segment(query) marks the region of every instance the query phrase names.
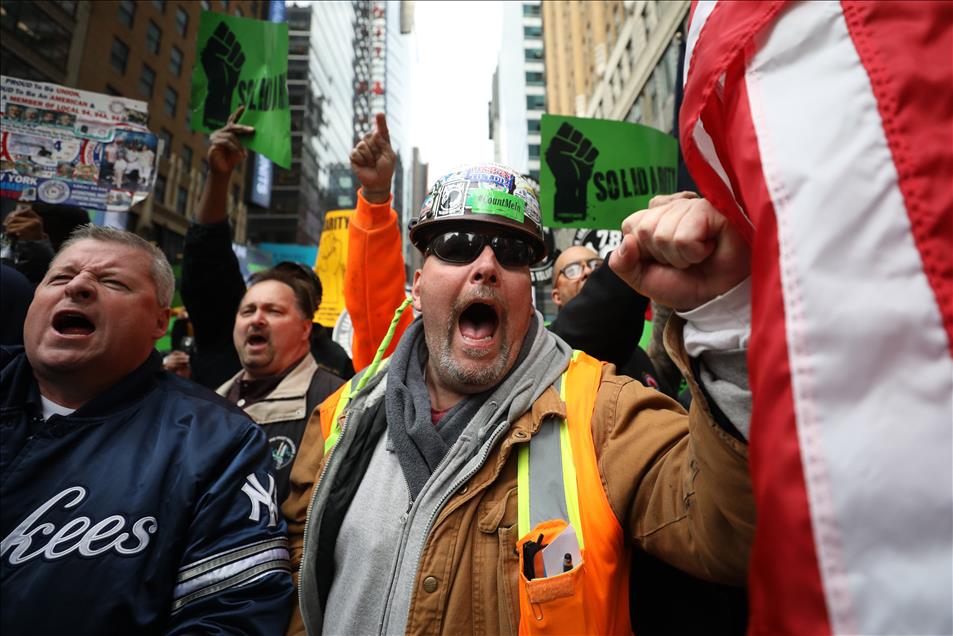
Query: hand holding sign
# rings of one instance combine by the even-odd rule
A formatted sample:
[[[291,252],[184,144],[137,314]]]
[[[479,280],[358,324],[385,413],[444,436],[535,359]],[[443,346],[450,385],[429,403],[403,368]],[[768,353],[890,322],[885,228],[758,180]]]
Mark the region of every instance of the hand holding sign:
[[[205,102],[204,123],[209,128],[221,126],[227,118],[231,105],[232,95],[238,80],[245,58],[241,46],[225,21],[219,23],[201,55],[201,62],[209,84],[209,93]]]
[[[354,173],[362,187],[362,195],[371,203],[384,203],[389,199],[391,183],[396,165],[396,155],[390,144],[389,132],[384,114],[379,112],[376,116],[376,127],[374,131],[365,135],[363,139],[354,147],[350,156],[351,166]]]
[[[660,303],[682,311],[695,308],[726,292],[750,275],[750,249],[741,236],[721,214],[706,199],[690,198],[690,193],[653,198],[654,207],[630,215],[622,224],[624,236],[622,244],[610,257],[609,264],[613,271],[634,289]]]
[[[244,105],[244,123],[255,127],[257,134],[242,141],[245,146],[288,170],[291,166],[291,120],[287,84],[288,44],[288,23],[277,23],[204,11],[200,18],[196,44],[197,60],[193,70],[191,100],[192,108],[191,129],[210,133],[228,125],[228,115],[240,105]]]
[[[564,221],[582,220],[586,217],[587,203],[587,187],[599,152],[586,137],[568,123],[563,123],[551,141],[545,155],[546,162],[553,174],[556,182],[555,190],[554,215],[557,220]]]
[[[213,132],[210,137],[210,146],[207,157],[210,172],[216,175],[229,176],[233,170],[246,157],[246,152],[239,139],[240,135],[254,134],[256,128],[235,123],[244,112],[245,107],[241,106],[228,117],[226,125],[222,128]]]

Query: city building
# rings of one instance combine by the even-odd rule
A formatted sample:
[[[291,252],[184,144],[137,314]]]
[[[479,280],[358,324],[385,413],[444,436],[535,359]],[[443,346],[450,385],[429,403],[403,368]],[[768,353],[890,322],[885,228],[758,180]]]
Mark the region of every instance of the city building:
[[[508,2],[503,5],[503,29],[498,63],[493,80],[493,95],[490,107],[490,136],[494,142],[494,152],[496,160],[538,180],[540,164],[540,119],[545,110],[546,94],[543,50],[543,34],[541,12],[543,4],[538,0],[525,0],[521,2]]]
[[[678,56],[683,42],[690,2],[686,0],[592,0],[588,2],[550,0],[542,4],[545,46],[547,113],[625,121],[643,124],[674,135]],[[603,253],[618,245],[623,237],[620,230],[596,233],[585,229],[555,231],[555,244],[560,250],[571,244],[584,243]]]
[[[0,6],[2,22],[2,74],[62,84],[76,88],[142,100],[149,103],[149,128],[163,140],[165,149],[159,161],[154,195],[130,209],[129,228],[156,242],[174,264],[179,258],[188,221],[194,214],[205,176],[206,134],[190,130],[191,70],[196,57],[195,45],[201,11],[206,10],[248,17],[267,16],[268,2],[255,0],[149,1],[74,1],[3,2]],[[237,242],[245,242],[244,167],[232,177],[228,204]]]
[[[690,3],[686,0],[661,2],[653,0],[626,3],[625,19],[616,42],[610,50],[604,72],[588,96],[585,113],[589,117],[629,121],[642,124],[674,134],[676,86],[680,80],[677,76],[679,50],[683,43]]]
[[[543,4],[546,62],[546,92],[548,113],[629,121],[643,124],[668,132],[673,132],[677,63],[690,3],[686,0],[592,0],[588,2],[551,0]]]
[[[392,141],[399,158],[394,185],[394,206],[403,219],[410,205],[411,191],[412,149],[408,140],[410,96],[406,77],[413,3],[357,0],[350,2],[322,2],[287,7],[286,16],[289,27],[289,62],[288,87],[292,118],[292,166],[288,171],[274,166],[269,197],[253,197],[249,205],[249,241],[318,244],[326,211],[355,207],[357,186],[350,168],[349,156],[354,143],[372,128],[376,112],[386,112]]]
[[[253,242],[295,243],[315,245],[319,242],[325,211],[353,206],[353,196],[341,198],[350,188],[350,172],[347,161],[352,145],[353,102],[353,39],[356,2],[322,2],[299,6],[287,6],[285,15],[289,28],[288,94],[291,111],[292,161],[290,169],[273,166],[269,193],[264,196],[253,196],[249,203],[248,241]],[[262,170],[261,179],[267,183],[267,171]],[[340,185],[342,178],[347,181],[346,188]]]
[[[626,6],[639,3],[619,0],[592,0],[588,2],[577,2],[562,0],[551,0],[543,4],[543,22],[545,29],[546,88],[548,112],[552,114],[585,116],[588,99],[594,86],[605,71],[609,53],[613,48],[623,24]]]

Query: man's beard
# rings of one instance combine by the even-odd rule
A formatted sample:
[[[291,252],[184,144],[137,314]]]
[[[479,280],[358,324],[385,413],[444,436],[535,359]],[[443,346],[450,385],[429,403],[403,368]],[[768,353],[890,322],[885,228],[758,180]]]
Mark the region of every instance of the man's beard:
[[[496,358],[491,365],[479,368],[470,368],[454,360],[451,345],[461,314],[474,299],[498,299],[496,293],[486,288],[478,288],[477,292],[469,295],[464,299],[459,298],[454,302],[442,337],[424,332],[430,356],[437,364],[436,372],[445,377],[458,386],[488,388],[496,384],[508,370],[508,365],[511,349],[507,331],[502,327],[507,324],[508,310],[501,305],[496,334],[500,339],[500,348]],[[462,352],[467,360],[477,360],[493,353],[488,351],[470,349],[463,347]]]

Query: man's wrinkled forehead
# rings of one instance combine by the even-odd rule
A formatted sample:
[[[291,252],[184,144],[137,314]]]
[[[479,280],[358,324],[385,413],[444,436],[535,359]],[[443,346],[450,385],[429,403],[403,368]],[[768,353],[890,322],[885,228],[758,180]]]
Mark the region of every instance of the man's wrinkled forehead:
[[[129,245],[84,238],[61,249],[50,264],[49,270],[88,266],[101,269],[114,269],[128,273],[139,273],[150,278],[150,272],[151,262],[148,254]]]

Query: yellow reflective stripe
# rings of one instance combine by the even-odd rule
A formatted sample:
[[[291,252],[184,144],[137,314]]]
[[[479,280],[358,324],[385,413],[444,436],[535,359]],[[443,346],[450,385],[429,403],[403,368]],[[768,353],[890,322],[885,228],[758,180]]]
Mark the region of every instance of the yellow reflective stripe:
[[[359,373],[358,382],[356,386],[352,388],[353,379],[348,381],[335,408],[330,433],[324,445],[325,454],[329,452],[336,442],[340,434],[340,417],[353,395],[358,393],[377,372],[385,351],[392,340],[401,317],[412,302],[412,298],[407,297],[396,310],[388,330],[379,347],[372,362],[364,371]]]
[[[518,506],[518,536],[523,537],[531,530],[530,526],[529,500],[530,496],[529,463],[529,443],[524,443],[519,445],[517,452],[518,470],[518,482],[517,486]]]
[[[560,444],[566,505],[570,522],[575,530],[580,548],[584,547],[583,527],[581,523],[575,465],[573,458],[573,452],[567,417],[560,422]],[[567,390],[569,372],[567,370],[563,375],[560,390],[560,396],[564,403],[568,405]],[[578,351],[574,351],[573,361],[570,366],[575,362]],[[581,425],[577,421],[576,425]]]
[[[347,381],[336,406],[333,414],[331,426],[328,437],[325,441],[324,449],[326,455],[337,441],[340,433],[340,427],[339,420],[340,416],[350,399],[351,395],[351,380]]]

